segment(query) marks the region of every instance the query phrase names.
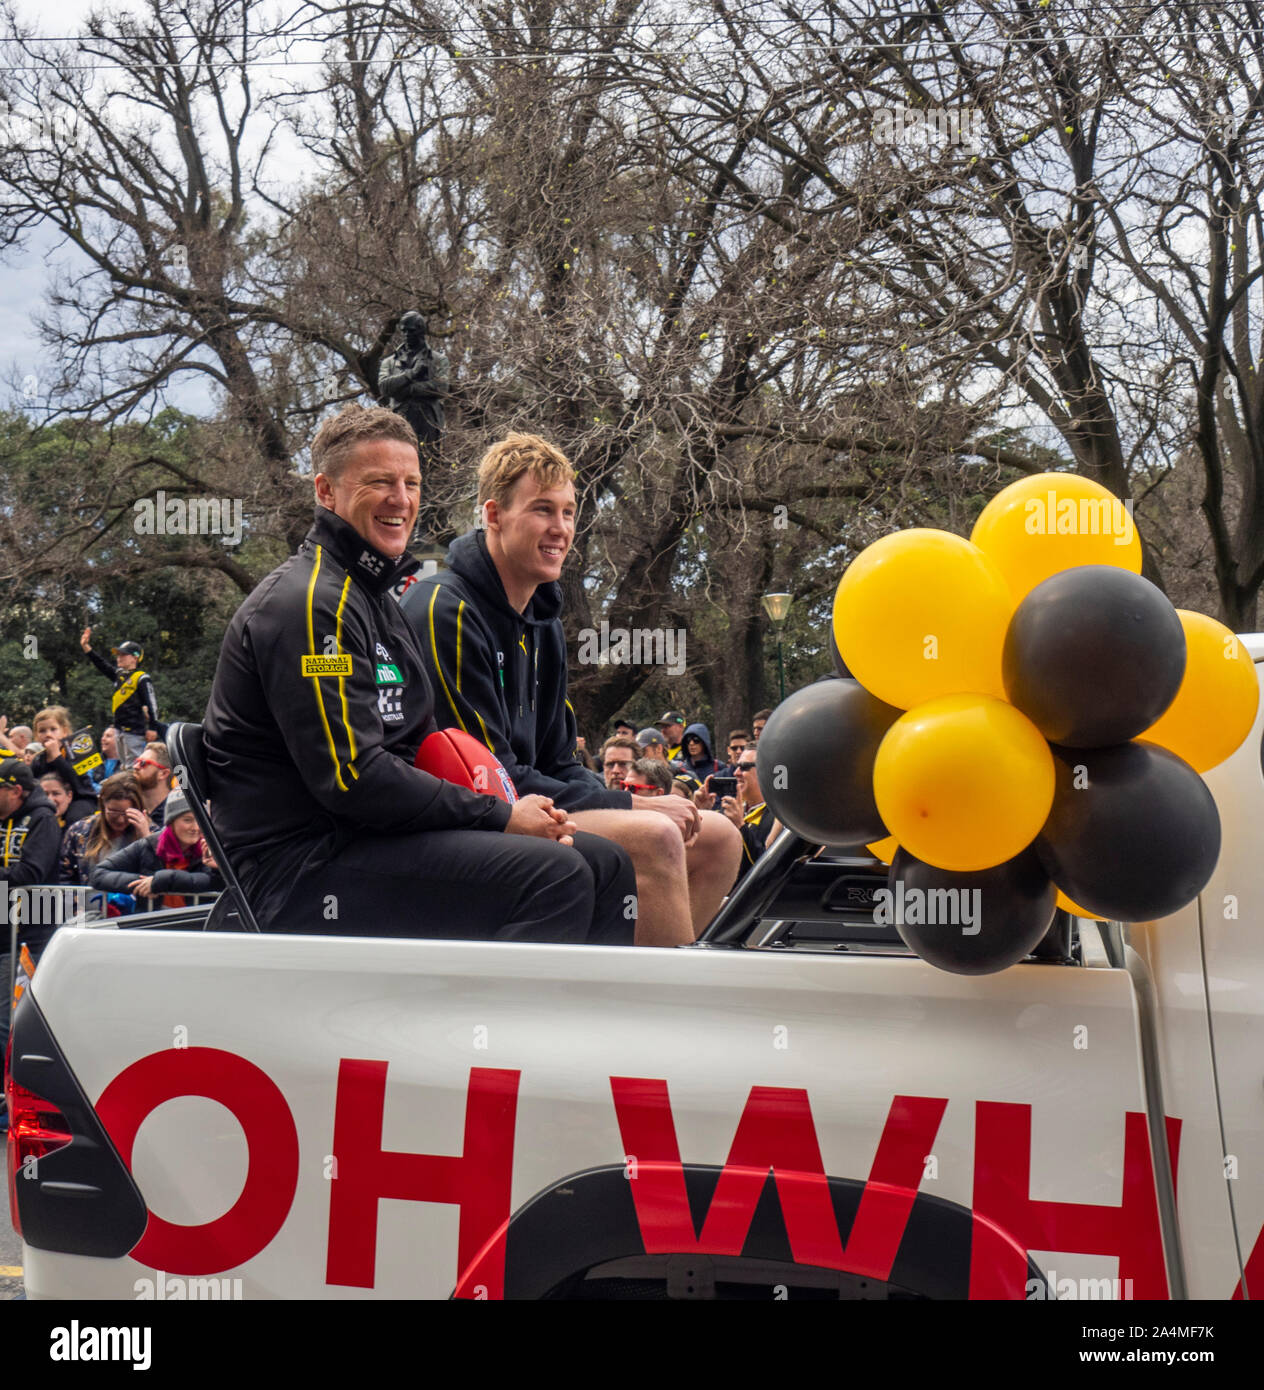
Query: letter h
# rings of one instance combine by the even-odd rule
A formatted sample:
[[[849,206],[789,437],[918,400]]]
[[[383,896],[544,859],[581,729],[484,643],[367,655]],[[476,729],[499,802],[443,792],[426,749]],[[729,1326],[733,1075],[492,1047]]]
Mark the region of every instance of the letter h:
[[[1139,1112],[1126,1112],[1122,1194],[1120,1206],[1032,1200],[1030,1190],[1032,1108],[1029,1104],[978,1102],[976,1106],[975,1164],[970,1299],[1023,1299],[1026,1287],[1029,1249],[1118,1256],[1118,1279],[1133,1280],[1137,1299],[1166,1299],[1169,1295],[1146,1116]],[[1170,1117],[1165,1121],[1175,1182],[1181,1121]]]
[[[460,1208],[457,1264],[456,1297],[469,1297],[477,1284],[484,1285],[489,1299],[503,1298],[506,1234],[510,1211],[516,1106],[520,1071],[471,1067],[468,1089],[462,1154],[436,1155],[385,1151],[381,1145],[387,1069],[386,1061],[342,1059],[339,1068],[333,1144],[337,1176],[331,1183],[326,1283],[367,1288],[374,1287],[378,1204],[381,1198],[455,1204]]]

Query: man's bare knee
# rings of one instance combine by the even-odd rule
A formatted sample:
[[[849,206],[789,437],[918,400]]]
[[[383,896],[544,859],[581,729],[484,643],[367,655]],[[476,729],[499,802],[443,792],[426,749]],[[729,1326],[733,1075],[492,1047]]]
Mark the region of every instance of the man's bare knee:
[[[679,830],[667,817],[651,811],[622,811],[577,812],[572,818],[580,828],[609,838],[625,849],[639,870],[681,863],[684,846]]]

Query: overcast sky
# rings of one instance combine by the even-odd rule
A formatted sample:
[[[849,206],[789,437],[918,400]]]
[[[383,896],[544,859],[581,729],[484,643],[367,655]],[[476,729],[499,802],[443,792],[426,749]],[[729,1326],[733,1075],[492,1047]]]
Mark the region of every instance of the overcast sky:
[[[31,376],[44,384],[55,377],[55,370],[44,357],[32,320],[43,308],[52,268],[70,263],[70,253],[58,248],[58,236],[50,229],[42,228],[28,234],[25,250],[8,254],[0,264],[0,405],[28,410],[32,403],[23,396],[23,382]],[[103,10],[111,14],[145,10],[144,4],[115,0],[103,5],[99,0],[59,0],[54,8],[44,0],[17,0],[18,15],[47,37],[70,38],[78,34],[90,12]],[[205,383],[190,375],[186,386],[170,394],[170,402],[194,413],[208,412],[212,408]]]

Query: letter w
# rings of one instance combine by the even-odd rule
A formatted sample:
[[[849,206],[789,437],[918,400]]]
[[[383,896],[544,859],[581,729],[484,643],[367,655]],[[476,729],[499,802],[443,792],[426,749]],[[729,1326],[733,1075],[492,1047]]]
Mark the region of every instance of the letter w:
[[[947,1100],[898,1096],[893,1099],[865,1188],[844,1248],[841,1240],[806,1090],[753,1086],[698,1237],[689,1203],[665,1080],[612,1077],[611,1084],[625,1153],[637,1155],[638,1171],[630,1185],[646,1253],[701,1253],[740,1256],[770,1170],[773,1174],[791,1249],[797,1262],[885,1279],[889,1277]]]

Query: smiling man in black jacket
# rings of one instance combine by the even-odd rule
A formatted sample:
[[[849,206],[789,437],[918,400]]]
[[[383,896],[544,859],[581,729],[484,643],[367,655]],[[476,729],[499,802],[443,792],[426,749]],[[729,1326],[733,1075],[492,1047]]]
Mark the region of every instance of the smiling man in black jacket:
[[[453,541],[446,558],[448,568],[411,586],[400,602],[419,639],[436,694],[436,717],[441,725],[461,728],[488,745],[505,766],[520,793],[538,792],[552,797],[584,829],[617,842],[630,854],[636,871],[638,895],[637,944],[684,945],[711,919],[737,874],[742,842],[734,827],[715,811],[699,812],[684,798],[635,796],[623,790],[609,790],[576,757],[576,721],[567,697],[567,652],[561,619],[562,593],[558,580],[574,535],[576,507],[573,467],[560,451],[536,435],[512,434],[488,450],[478,470],[479,502],[487,531],[475,530]]]
[[[204,722],[211,814],[258,918],[270,930],[629,944],[632,925],[624,911],[635,884],[626,857],[576,828],[546,797],[527,796],[512,805],[440,779],[412,766],[418,746],[434,728],[432,693],[415,639],[390,590],[414,565],[405,548],[419,512],[420,476],[416,439],[408,423],[390,411],[350,406],[320,428],[312,447],[317,519],[299,551],[260,583],[239,609],[227,629]]]

